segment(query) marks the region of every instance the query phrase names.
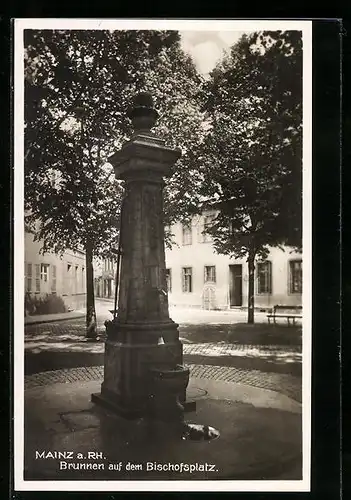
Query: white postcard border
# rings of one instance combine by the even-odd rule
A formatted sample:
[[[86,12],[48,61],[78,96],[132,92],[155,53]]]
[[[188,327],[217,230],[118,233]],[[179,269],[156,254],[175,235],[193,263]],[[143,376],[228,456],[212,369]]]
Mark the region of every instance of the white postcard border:
[[[311,442],[311,380],[312,338],[312,21],[266,20],[245,20],[241,21],[211,20],[109,19],[46,19],[24,18],[14,20],[14,132],[14,320],[13,346],[14,358],[14,386],[13,397],[14,419],[14,491],[184,491],[222,491],[232,492],[277,491],[286,492],[291,491],[306,492],[310,490]],[[295,30],[302,31],[303,37],[303,262],[304,267],[303,290],[303,370],[302,374],[303,386],[303,479],[299,481],[240,481],[232,480],[202,481],[78,481],[25,481],[23,476],[24,462],[24,320],[23,307],[24,285],[24,112],[24,57],[23,34],[24,29],[121,29],[125,30],[144,29],[158,29],[186,31],[228,31]]]

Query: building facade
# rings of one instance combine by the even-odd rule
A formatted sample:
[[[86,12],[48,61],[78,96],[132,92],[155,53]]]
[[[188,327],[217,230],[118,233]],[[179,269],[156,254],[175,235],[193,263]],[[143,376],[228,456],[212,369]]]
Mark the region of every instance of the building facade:
[[[94,261],[94,281],[95,297],[100,298],[113,298],[115,291],[115,282],[116,264],[113,260],[109,259],[99,259]]]
[[[39,241],[34,241],[34,235],[29,232],[25,232],[25,293],[37,298],[49,295],[55,295],[62,298],[67,308],[76,310],[85,308],[86,300],[86,279],[85,254],[82,250],[70,251],[66,251],[62,257],[52,253],[39,254],[43,244]]]
[[[214,250],[211,237],[203,232],[214,216],[214,212],[205,212],[202,216],[193,218],[191,225],[187,226],[178,223],[170,228],[174,243],[171,249],[166,248],[166,265],[167,283],[169,304],[173,306],[209,309],[224,309],[247,308],[248,302],[248,269],[246,259],[234,259],[224,255],[217,254]],[[287,247],[283,250],[272,247],[266,261],[255,263],[255,308],[265,310],[277,305],[302,305],[302,255]],[[97,297],[114,298],[116,264],[110,260],[100,261],[99,266],[95,268],[95,292]]]
[[[174,306],[181,306],[213,309],[248,308],[248,268],[246,259],[234,259],[224,255],[217,254],[214,250],[211,237],[203,231],[215,215],[213,212],[204,212],[203,216],[193,218],[192,223],[188,226],[176,223],[171,229],[175,243],[171,249],[166,249],[166,260],[169,303]],[[302,305],[302,255],[287,247],[283,250],[272,247],[266,261],[255,263],[255,308],[262,309],[267,309],[277,304],[284,305]]]

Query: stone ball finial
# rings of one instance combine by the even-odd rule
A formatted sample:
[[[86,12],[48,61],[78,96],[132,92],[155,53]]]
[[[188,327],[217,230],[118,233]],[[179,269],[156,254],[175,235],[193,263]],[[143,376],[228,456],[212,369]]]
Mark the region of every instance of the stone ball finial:
[[[128,111],[127,116],[131,119],[133,126],[135,132],[144,131],[149,131],[155,124],[159,115],[154,106],[153,99],[151,94],[147,92],[140,92],[136,94],[132,100],[132,105]]]

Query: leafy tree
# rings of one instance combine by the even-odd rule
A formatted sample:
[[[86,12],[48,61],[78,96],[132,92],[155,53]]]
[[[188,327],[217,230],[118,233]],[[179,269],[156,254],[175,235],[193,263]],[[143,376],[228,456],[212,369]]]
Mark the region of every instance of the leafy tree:
[[[248,304],[248,323],[254,323],[254,280],[255,258],[265,259],[271,246],[288,245],[301,249],[302,159],[302,44],[301,33],[296,31],[257,32],[241,38],[212,72],[202,92],[202,98],[211,122],[211,127],[205,141],[202,157],[205,181],[202,187],[202,193],[219,211],[208,231],[213,236],[215,248],[220,253],[247,258],[249,277]]]
[[[132,131],[125,114],[135,92],[148,90],[155,96],[155,105],[162,113],[155,131],[163,135],[168,144],[181,147],[183,154],[166,186],[166,220],[169,224],[177,218],[183,217],[196,206],[190,195],[200,183],[195,171],[190,168],[194,145],[201,141],[203,133],[201,125],[203,116],[194,96],[202,81],[190,59],[181,51],[179,33],[172,31],[138,31],[26,30],[25,35],[25,193],[26,223],[35,228],[36,239],[44,241],[43,252],[52,251],[62,253],[68,248],[84,247],[86,253],[87,293],[87,337],[96,337],[96,316],[95,312],[92,262],[94,256],[109,257],[118,237],[118,223],[123,187],[114,177],[108,158],[130,135]]]

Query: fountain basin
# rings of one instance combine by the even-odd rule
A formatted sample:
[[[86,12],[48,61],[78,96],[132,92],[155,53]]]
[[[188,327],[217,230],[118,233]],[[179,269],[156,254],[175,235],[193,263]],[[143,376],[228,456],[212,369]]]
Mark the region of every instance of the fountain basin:
[[[159,365],[148,369],[148,413],[151,418],[158,420],[183,422],[184,418],[184,407],[180,401],[181,397],[185,392],[189,381],[190,372],[188,368],[178,364],[173,367]]]
[[[149,369],[149,374],[151,385],[151,389],[158,393],[159,391],[163,392],[165,389],[175,395],[180,394],[185,391],[187,386],[189,382],[190,373],[189,369],[181,365],[177,365],[173,368],[165,367],[154,367]]]

